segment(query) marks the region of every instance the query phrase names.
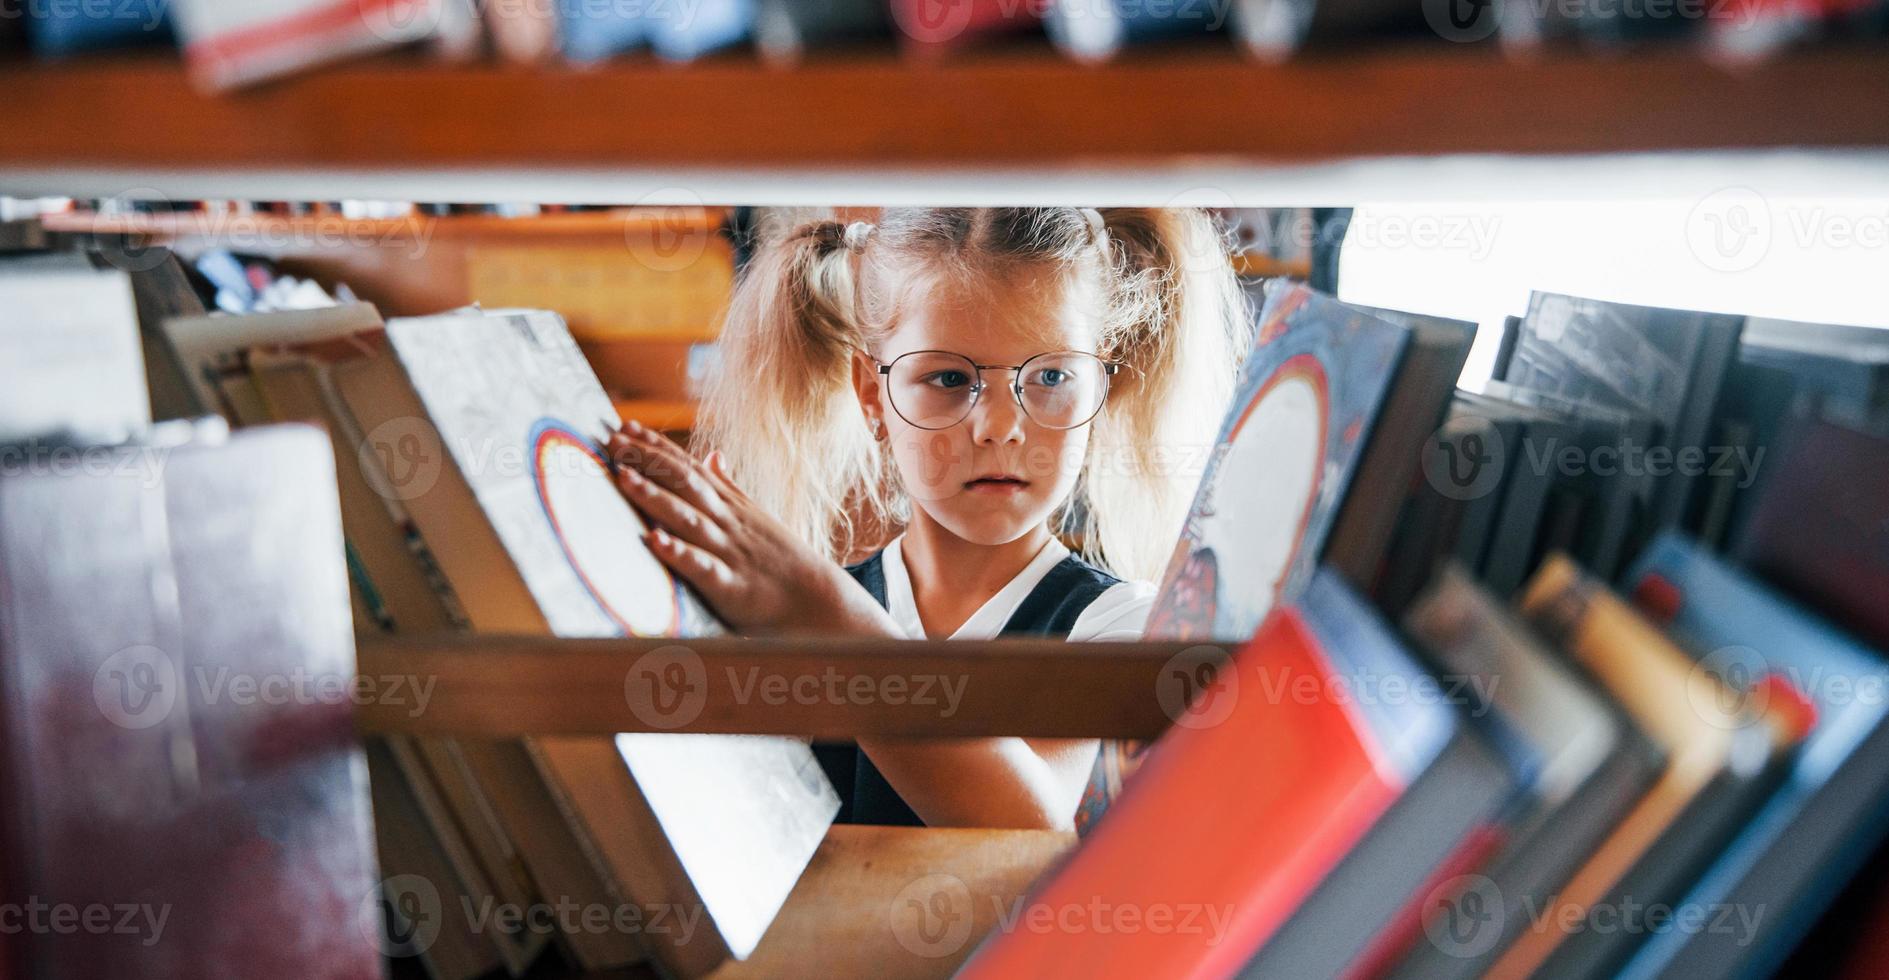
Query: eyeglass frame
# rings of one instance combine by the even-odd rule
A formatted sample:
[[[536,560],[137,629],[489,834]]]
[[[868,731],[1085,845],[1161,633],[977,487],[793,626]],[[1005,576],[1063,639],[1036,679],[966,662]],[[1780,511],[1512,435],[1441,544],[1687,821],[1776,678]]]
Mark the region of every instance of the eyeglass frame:
[[[1040,352],[1018,365],[980,365],[968,356],[952,351],[927,349],[905,352],[886,364],[867,352],[881,378],[888,378],[894,366],[905,358],[922,354],[940,354],[959,358],[973,367],[976,379],[971,386],[972,398],[963,416],[946,425],[934,427],[921,425],[905,417],[894,400],[892,404],[893,411],[909,425],[928,431],[942,431],[963,423],[971,415],[988,385],[983,378],[983,371],[1000,369],[1014,372],[1016,380],[1006,386],[1011,392],[1021,412],[1034,423],[1054,431],[1072,431],[1092,423],[1106,405],[1112,386],[1110,380],[1122,369],[1122,362],[1107,359],[1096,353],[1071,349]],[[1052,426],[1037,420],[1024,403],[1021,380],[1024,368],[1038,359],[1061,354],[1077,354],[1095,358],[1103,367],[1103,388],[1101,397],[1094,411],[1084,420],[1068,426]]]

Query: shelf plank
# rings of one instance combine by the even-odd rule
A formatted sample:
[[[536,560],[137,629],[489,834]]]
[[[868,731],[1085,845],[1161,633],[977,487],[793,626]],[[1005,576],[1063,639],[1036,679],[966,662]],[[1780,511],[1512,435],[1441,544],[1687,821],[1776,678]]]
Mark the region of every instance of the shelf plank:
[[[1136,167],[1184,161],[1289,163],[1392,155],[1567,154],[1740,148],[1889,146],[1889,51],[1842,48],[1795,54],[1746,68],[1715,65],[1681,49],[1648,51],[1626,58],[1560,55],[1519,63],[1483,50],[1438,46],[1325,56],[1269,67],[1220,52],[1163,52],[1095,68],[1028,51],[929,65],[873,56],[778,69],[736,58],[680,68],[630,60],[587,71],[439,65],[401,59],[364,62],[218,98],[191,89],[179,64],[156,56],[0,65],[0,168],[288,168],[397,170],[509,167],[552,169],[714,167],[838,173],[851,168]]]
[[[491,238],[526,237],[615,237],[656,233],[712,232],[726,223],[728,208],[637,208],[592,212],[556,213],[518,217],[473,214],[429,215],[417,213],[395,218],[348,218],[338,214],[285,215],[223,212],[134,212],[104,215],[86,211],[50,212],[39,217],[46,230],[59,233],[145,235],[166,238],[200,237],[215,240],[257,240],[412,241],[439,235]]]
[[[835,980],[923,980],[950,977],[976,949],[983,936],[1003,926],[1002,917],[1018,909],[1039,876],[1078,844],[1074,834],[1049,831],[924,828],[834,825],[753,954],[747,961],[730,961],[710,975],[712,980],[731,980],[815,974]],[[920,916],[940,910],[963,919],[941,933],[926,928]]]
[[[1178,642],[1068,643],[1059,640],[1013,639],[986,642],[837,639],[563,639],[446,635],[402,640],[364,640],[360,646],[358,673],[366,686],[356,722],[364,732],[490,737],[661,732],[793,735],[828,738],[982,736],[1155,738],[1171,721],[1162,696],[1178,698],[1179,681],[1161,684],[1172,659],[1184,651],[1202,651],[1224,663],[1230,649]]]
[[[688,432],[695,427],[697,416],[697,406],[689,401],[635,399],[616,400],[615,407],[618,415],[626,421],[633,419],[651,429],[662,432]]]

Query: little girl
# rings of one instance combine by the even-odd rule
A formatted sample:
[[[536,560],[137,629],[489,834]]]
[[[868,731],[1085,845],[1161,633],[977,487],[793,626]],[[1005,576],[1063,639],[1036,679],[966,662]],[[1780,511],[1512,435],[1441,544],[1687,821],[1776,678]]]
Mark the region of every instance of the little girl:
[[[737,632],[988,639],[1001,635],[1053,635],[1071,640],[1138,639],[1228,401],[1251,324],[1219,231],[1205,213],[1178,209],[889,209],[878,225],[811,222],[762,249],[742,273],[722,338],[723,365],[705,396],[692,454],[633,423],[611,440],[624,492],[653,522],[647,544]],[[917,741],[861,739],[856,760],[822,747],[854,822],[1045,828],[1081,827],[1108,802],[1115,759],[1094,740],[995,738]]]

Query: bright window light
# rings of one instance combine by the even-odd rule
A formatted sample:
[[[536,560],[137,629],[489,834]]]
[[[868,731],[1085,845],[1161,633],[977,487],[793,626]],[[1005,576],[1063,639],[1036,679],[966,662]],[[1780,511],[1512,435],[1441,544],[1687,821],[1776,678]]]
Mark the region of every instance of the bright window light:
[[[1490,375],[1504,317],[1524,314],[1530,291],[1541,290],[1629,303],[1742,314],[1798,321],[1889,327],[1889,198],[1769,198],[1736,186],[1701,197],[1613,202],[1486,203],[1404,203],[1356,207],[1339,262],[1339,294],[1346,301],[1474,321],[1481,329],[1463,376],[1463,387],[1480,391]]]

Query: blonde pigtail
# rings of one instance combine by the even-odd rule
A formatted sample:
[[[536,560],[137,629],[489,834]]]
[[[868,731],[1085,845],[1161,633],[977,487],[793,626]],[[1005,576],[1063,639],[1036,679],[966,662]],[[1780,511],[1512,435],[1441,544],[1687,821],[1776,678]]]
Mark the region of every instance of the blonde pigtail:
[[[1107,347],[1124,368],[1091,437],[1090,464],[1082,490],[1085,519],[1081,535],[1088,558],[1125,577],[1158,581],[1179,534],[1236,383],[1239,364],[1250,344],[1252,324],[1249,306],[1232,269],[1224,236],[1210,215],[1195,209],[1100,209],[1111,260],[1118,274],[1120,308]]]
[[[824,221],[801,225],[779,241],[762,248],[744,269],[733,296],[720,343],[721,363],[707,381],[691,446],[697,454],[722,450],[736,482],[769,512],[821,552],[840,560],[851,550],[860,517],[880,526],[888,509],[883,488],[888,464],[852,392],[851,359],[861,342],[856,310],[855,261],[870,235],[872,227]]]

